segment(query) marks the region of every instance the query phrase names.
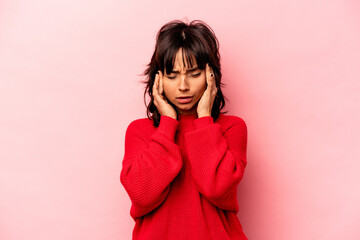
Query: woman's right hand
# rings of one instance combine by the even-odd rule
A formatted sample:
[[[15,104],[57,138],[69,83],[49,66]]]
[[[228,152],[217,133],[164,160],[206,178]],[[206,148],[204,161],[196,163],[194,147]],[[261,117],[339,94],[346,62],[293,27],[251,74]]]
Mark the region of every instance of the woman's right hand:
[[[163,76],[161,71],[157,71],[159,72],[155,75],[155,80],[153,86],[152,94],[154,99],[154,103],[160,114],[161,115],[171,117],[177,120],[177,114],[173,107],[168,103],[168,101],[164,95],[163,84]]]

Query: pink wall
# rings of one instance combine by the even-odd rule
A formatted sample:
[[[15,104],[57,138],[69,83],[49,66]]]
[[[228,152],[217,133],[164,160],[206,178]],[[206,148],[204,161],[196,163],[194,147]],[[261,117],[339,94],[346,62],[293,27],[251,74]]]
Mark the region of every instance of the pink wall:
[[[228,99],[226,110],[243,118],[248,125],[248,167],[238,190],[240,209],[238,216],[248,237],[253,240],[348,239],[359,239],[360,201],[359,99],[360,87],[360,4],[356,1],[333,0],[293,1],[183,1],[171,3],[167,1],[87,1],[5,0],[0,3],[0,239],[11,240],[85,239],[90,240],[130,239],[134,223],[129,214],[130,200],[119,180],[124,147],[125,128],[132,119],[146,117],[142,98],[143,88],[140,75],[150,59],[155,43],[155,34],[165,22],[175,19],[202,19],[213,27],[219,39],[223,70],[224,92]]]

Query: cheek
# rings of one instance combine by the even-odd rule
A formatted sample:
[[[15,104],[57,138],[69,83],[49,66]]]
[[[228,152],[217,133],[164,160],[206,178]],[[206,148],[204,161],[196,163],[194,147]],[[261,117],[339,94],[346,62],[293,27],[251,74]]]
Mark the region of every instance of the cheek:
[[[171,85],[167,84],[169,83],[164,82],[163,87],[163,94],[166,95],[164,96],[168,98],[168,96],[171,96]]]
[[[205,90],[207,86],[206,80],[205,77],[201,79],[200,80],[197,85],[197,87],[198,91],[202,94]]]
[[[197,97],[201,98],[205,91],[207,86],[206,79],[204,78],[199,84],[198,88],[198,92],[199,96]]]

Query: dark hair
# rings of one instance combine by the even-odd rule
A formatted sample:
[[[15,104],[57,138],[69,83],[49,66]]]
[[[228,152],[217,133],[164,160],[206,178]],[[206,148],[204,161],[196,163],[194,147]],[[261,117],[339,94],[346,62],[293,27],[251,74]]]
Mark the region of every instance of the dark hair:
[[[143,73],[147,78],[143,83],[147,84],[144,93],[144,102],[147,109],[147,117],[155,122],[152,124],[157,127],[160,122],[160,114],[154,103],[154,99],[152,93],[152,89],[154,82],[156,73],[160,70],[163,74],[165,69],[167,74],[172,71],[177,51],[181,48],[185,54],[183,54],[183,59],[185,55],[188,66],[192,67],[193,63],[191,57],[194,56],[198,65],[198,68],[202,70],[206,68],[206,62],[212,68],[215,75],[215,80],[217,89],[217,94],[214,100],[211,115],[215,121],[218,117],[220,113],[227,113],[219,111],[225,106],[225,97],[222,93],[221,89],[221,85],[225,85],[221,81],[222,74],[221,69],[219,49],[219,43],[213,30],[204,22],[200,20],[194,20],[187,24],[185,22],[178,20],[174,20],[162,26],[157,34],[156,39],[155,51],[147,68]],[[149,94],[151,101],[146,105],[146,94]],[[169,101],[168,102],[178,114],[177,108]]]

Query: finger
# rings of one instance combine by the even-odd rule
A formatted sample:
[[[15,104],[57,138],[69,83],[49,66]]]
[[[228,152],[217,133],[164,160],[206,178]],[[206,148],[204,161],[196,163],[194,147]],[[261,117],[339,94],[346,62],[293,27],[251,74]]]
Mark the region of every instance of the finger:
[[[213,70],[209,65],[210,64],[207,64],[208,82],[207,80],[208,84],[209,85],[211,86],[211,88],[215,87],[215,76]]]
[[[210,71],[210,67],[208,63],[206,65],[206,79],[207,85],[211,87],[211,80]],[[209,89],[209,87],[206,88]]]
[[[160,78],[159,83],[159,95],[162,95],[163,93],[163,78],[161,70],[159,73],[159,80]]]
[[[206,67],[206,72],[205,76],[206,74],[206,80],[208,84],[208,80],[210,76],[209,75],[209,66],[207,62]]]
[[[160,98],[164,100],[163,92],[162,79],[162,73],[160,70],[158,73],[158,79],[157,83],[158,95]]]
[[[153,86],[153,95],[154,97],[158,95],[157,85],[158,79],[158,73],[157,75],[156,73],[155,78]]]

